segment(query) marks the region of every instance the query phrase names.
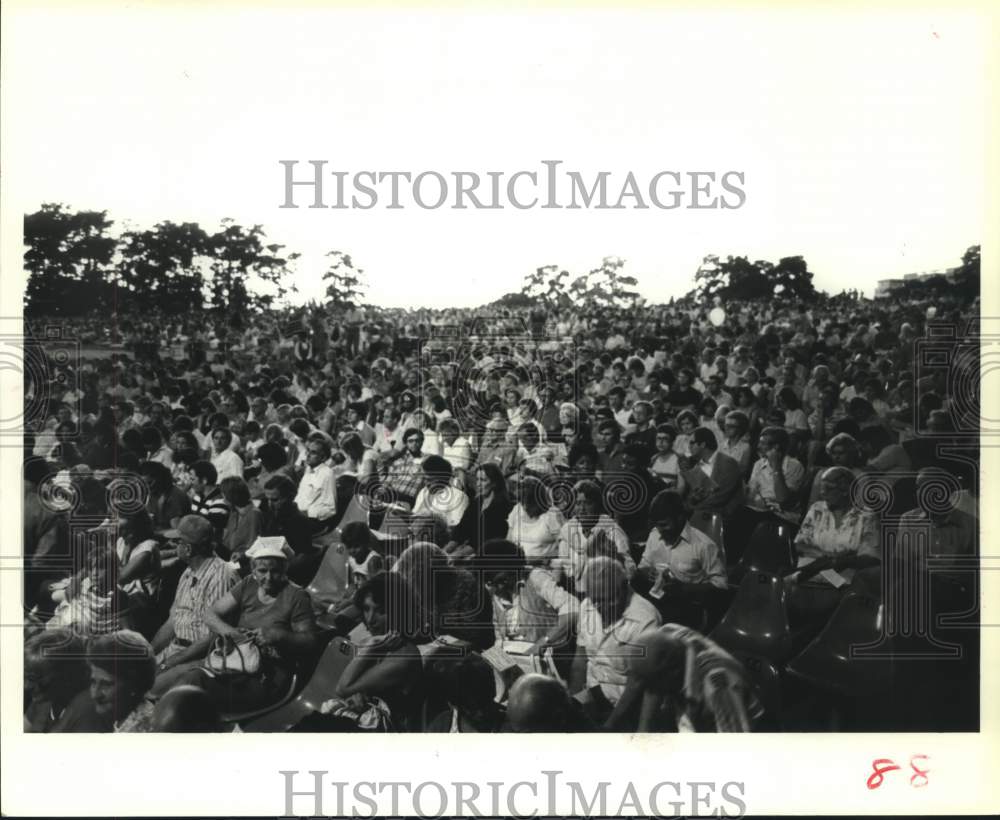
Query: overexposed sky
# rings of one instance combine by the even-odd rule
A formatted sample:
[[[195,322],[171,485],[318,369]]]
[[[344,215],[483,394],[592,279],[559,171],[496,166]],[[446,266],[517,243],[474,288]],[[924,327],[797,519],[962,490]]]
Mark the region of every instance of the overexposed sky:
[[[136,8],[20,11],[8,17],[6,76],[9,205],[27,212],[48,201],[108,211],[119,222],[145,227],[161,220],[196,221],[213,230],[223,216],[264,225],[270,238],[302,253],[297,282],[303,297],[320,296],[326,250],[348,251],[368,274],[370,302],[388,305],[481,305],[519,287],[523,275],[549,262],[582,274],[608,255],[622,256],[645,297],[658,302],[690,290],[698,263],[707,252],[769,259],[804,254],[821,289],[873,288],[877,279],[957,264],[964,249],[982,239],[986,135],[986,41],[975,17],[922,9],[902,14],[637,11],[511,11],[459,15],[453,11],[264,9]],[[745,172],[746,205],[738,210],[515,211],[393,210],[283,210],[283,159],[326,159],[330,170],[541,171],[541,159],[556,159],[588,176],[605,169],[617,180],[667,171]]]

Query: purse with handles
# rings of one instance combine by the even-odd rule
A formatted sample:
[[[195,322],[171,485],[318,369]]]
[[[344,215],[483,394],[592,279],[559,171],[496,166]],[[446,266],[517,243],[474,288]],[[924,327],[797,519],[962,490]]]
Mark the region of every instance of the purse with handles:
[[[242,638],[238,640],[228,639],[220,635],[216,640],[206,660],[206,668],[216,676],[244,674],[255,674],[261,670],[261,654],[257,645],[249,638]],[[232,647],[227,652],[227,645]]]

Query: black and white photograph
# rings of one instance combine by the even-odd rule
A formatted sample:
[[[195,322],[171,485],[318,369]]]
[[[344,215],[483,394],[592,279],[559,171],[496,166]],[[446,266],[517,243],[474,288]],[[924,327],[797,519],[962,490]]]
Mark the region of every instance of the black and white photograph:
[[[781,811],[789,781],[810,782],[829,749],[829,811],[969,811],[989,800],[997,729],[995,610],[987,439],[995,422],[995,244],[995,15],[985,7],[788,8],[406,6],[19,2],[4,10],[4,164],[0,448],[4,472],[3,737],[23,746],[27,781],[4,777],[4,814],[241,812],[294,815],[721,815]],[[89,751],[108,770],[60,794],[58,760],[71,754],[83,778]],[[186,755],[218,765],[199,774],[207,795],[168,786]],[[473,782],[429,760],[479,759]],[[52,769],[46,793],[26,790],[42,760]],[[689,773],[695,747],[721,762]],[[248,793],[226,804],[212,782]]]

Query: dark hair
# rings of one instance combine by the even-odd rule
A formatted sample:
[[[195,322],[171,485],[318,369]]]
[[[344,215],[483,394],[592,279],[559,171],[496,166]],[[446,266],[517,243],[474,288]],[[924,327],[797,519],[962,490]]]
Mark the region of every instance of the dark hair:
[[[683,497],[674,490],[664,490],[655,495],[650,503],[649,518],[651,524],[669,518],[686,520]]]
[[[160,448],[163,442],[162,436],[159,430],[153,426],[146,426],[142,428],[141,435],[144,448],[149,451],[154,451]]]
[[[532,422],[524,422],[517,428],[517,434],[523,436],[536,444],[540,443],[541,437],[537,427]]]
[[[235,507],[245,507],[251,503],[251,497],[248,485],[243,478],[236,476],[230,476],[222,480],[220,485],[222,496]]]
[[[355,460],[362,458],[365,448],[362,440],[359,434],[352,432],[347,434],[341,439],[340,448],[349,456]]]
[[[587,480],[583,480],[576,483],[573,488],[574,494],[582,496],[596,507],[597,512],[600,516],[606,513],[604,490],[596,481]]]
[[[612,431],[615,434],[616,438],[620,438],[621,433],[621,429],[617,421],[613,418],[609,418],[600,422],[597,427],[598,431],[601,432],[608,430]]]
[[[595,445],[589,440],[585,440],[576,442],[569,450],[567,460],[570,467],[578,463],[580,459],[589,456],[596,465],[598,460],[598,451]]]
[[[421,605],[410,584],[403,576],[395,572],[380,572],[368,579],[355,593],[353,603],[359,609],[363,609],[366,598],[371,597],[376,605],[385,612],[387,631],[395,632],[411,640],[424,634],[424,626]]]
[[[888,430],[881,426],[871,426],[861,430],[857,438],[860,443],[869,445],[876,453],[892,443],[892,437]]]
[[[217,470],[211,462],[205,461],[197,461],[192,467],[192,471],[197,478],[206,481],[212,485],[216,484],[218,476]]]
[[[681,410],[676,417],[676,421],[679,429],[681,424],[685,419],[689,420],[697,427],[699,420],[697,415],[692,410]]]
[[[496,682],[492,666],[478,654],[470,652],[457,659],[449,657],[432,660],[428,667],[429,678],[435,688],[449,704],[460,711],[469,710],[495,710]]]
[[[497,464],[490,462],[479,464],[476,469],[483,472],[487,477],[493,489],[493,493],[502,501],[506,501],[508,497],[507,483],[502,472]]]
[[[705,447],[712,451],[718,450],[718,442],[714,432],[705,427],[698,427],[692,432],[691,437],[692,441]]]
[[[264,486],[264,490],[275,490],[279,491],[282,497],[287,499],[294,498],[296,491],[295,483],[285,475],[279,474],[273,476],[268,479]]]
[[[287,461],[287,454],[285,449],[280,445],[275,442],[267,442],[258,448],[257,455],[264,469],[270,473],[284,466]]]
[[[123,516],[124,521],[128,523],[130,532],[127,542],[133,547],[146,540],[154,539],[155,535],[152,519],[145,508],[141,508]]]
[[[787,453],[790,445],[790,437],[787,430],[782,427],[770,426],[764,428],[759,435],[761,439],[765,438],[769,439],[772,443],[780,447],[783,451]]]
[[[676,440],[678,433],[677,429],[671,424],[664,423],[664,424],[657,425],[656,430],[657,434],[668,435],[672,441]]]
[[[363,544],[370,545],[372,541],[373,536],[368,524],[362,521],[353,521],[343,526],[341,530],[341,539],[345,546],[349,547]]]

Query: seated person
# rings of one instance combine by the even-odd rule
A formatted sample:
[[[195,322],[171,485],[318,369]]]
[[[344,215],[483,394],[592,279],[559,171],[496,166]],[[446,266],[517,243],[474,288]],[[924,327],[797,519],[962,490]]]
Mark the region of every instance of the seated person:
[[[497,732],[504,723],[505,713],[496,701],[497,684],[493,668],[478,654],[470,653],[459,659],[445,658],[431,661],[428,668],[428,684],[444,698],[448,708],[429,721],[426,732],[467,733],[486,733]]]
[[[617,523],[606,513],[604,492],[595,481],[579,481],[573,488],[573,517],[562,526],[558,540],[559,551],[558,564],[567,579],[567,588],[574,589],[581,579],[584,567],[588,559],[587,544],[601,532],[613,542],[616,551],[621,557],[630,578],[635,573],[635,563],[632,559],[628,537]]]
[[[224,651],[231,652],[231,643],[254,642],[260,651],[260,669],[255,674],[221,674],[204,668],[193,670],[176,683],[189,683],[206,689],[224,713],[261,708],[275,702],[286,692],[299,660],[315,649],[315,623],[309,594],[288,579],[288,569],[293,552],[282,537],[261,537],[247,553],[252,569],[251,575],[241,581],[206,611],[204,619],[213,633],[226,639]]]
[[[358,645],[354,656],[343,672],[337,685],[336,695],[340,701],[330,713],[337,715],[362,716],[373,706],[379,710],[385,723],[396,731],[417,731],[424,690],[423,683],[423,666],[417,643],[423,641],[420,607],[410,584],[402,574],[382,572],[372,577],[355,594],[354,605],[361,613],[370,635]]]
[[[178,557],[186,566],[180,578],[168,617],[153,637],[152,644],[157,654],[158,668],[154,694],[161,694],[171,687],[180,676],[201,665],[211,645],[212,634],[206,619],[206,612],[236,585],[239,579],[232,567],[215,553],[213,528],[206,518],[196,515],[188,515],[180,520],[177,531]]]
[[[295,484],[285,476],[277,475],[268,480],[264,488],[265,499],[260,508],[260,535],[268,537],[283,537],[293,552],[288,568],[289,579],[302,586],[308,585],[318,570],[323,554],[313,543],[313,535],[317,532],[318,522],[309,518],[295,506]]]
[[[743,473],[738,462],[718,450],[718,439],[712,431],[704,427],[699,427],[692,432],[688,447],[693,464],[684,475],[688,488],[687,500],[691,509],[716,513],[725,517],[731,515],[743,502]]]
[[[150,732],[153,703],[147,696],[153,684],[156,673],[156,660],[151,645],[139,634],[129,629],[105,634],[91,641],[87,648],[87,661],[90,667],[91,679],[90,694],[98,716],[109,723],[115,733]]]
[[[564,518],[553,506],[548,488],[535,476],[526,476],[520,482],[518,495],[519,501],[508,516],[508,526],[507,537],[520,546],[529,561],[540,564],[545,563],[557,558],[559,552],[558,541]]]
[[[417,494],[412,511],[415,514],[434,514],[443,516],[452,530],[457,529],[470,501],[464,492],[453,484],[454,471],[452,465],[443,456],[431,455],[425,458],[421,466],[424,477],[423,486]]]
[[[579,614],[577,629],[577,651],[570,680],[570,691],[575,693],[592,719],[607,729],[616,729],[634,719],[633,704],[625,703],[618,705],[626,687],[628,657],[636,651],[636,639],[646,631],[660,626],[660,615],[651,603],[630,589],[625,568],[612,558],[601,557],[590,560],[585,568],[582,583],[582,591],[585,596]]]
[[[506,731],[518,733],[592,732],[598,728],[587,718],[579,702],[573,698],[562,684],[554,678],[536,673],[529,673],[520,677],[514,683],[509,693],[506,715]]]
[[[333,615],[333,622],[338,631],[346,634],[362,621],[361,612],[354,604],[355,593],[374,576],[385,569],[383,556],[374,550],[375,538],[367,524],[361,521],[346,524],[341,531],[341,539],[348,554],[347,577],[347,587],[340,601],[331,604],[327,611]]]
[[[656,436],[655,440],[656,450],[650,464],[650,471],[663,482],[665,487],[669,489],[675,489],[683,495],[686,490],[686,486],[678,456],[674,450],[674,445],[677,435],[676,429],[668,424],[661,424],[656,429]]]
[[[118,579],[120,570],[118,556],[114,549],[99,542],[97,533],[91,533],[91,545],[86,557],[84,567],[77,574],[63,582],[52,585],[52,599],[58,604],[52,617],[46,624],[47,629],[69,628],[77,635],[89,637],[105,634],[129,627],[131,623],[128,595],[120,585]]]
[[[482,545],[493,539],[506,537],[508,529],[508,517],[513,507],[508,495],[507,483],[500,467],[496,463],[487,462],[478,465],[474,471],[475,495],[466,508],[459,526],[454,534],[455,548],[448,551],[464,557],[478,554]]]
[[[800,557],[798,570],[791,576],[792,581],[788,589],[787,603],[790,620],[803,619],[825,620],[839,604],[843,589],[853,578],[856,570],[877,565],[881,562],[880,531],[877,516],[854,505],[851,495],[851,486],[856,477],[847,467],[832,467],[823,472],[822,487],[823,499],[812,505],[806,514],[795,540],[795,547]]]
[[[636,639],[636,645],[641,650],[628,658],[628,683],[622,700],[633,703],[641,701],[635,731],[726,732],[751,732],[755,721],[763,714],[742,664],[714,642],[692,629],[668,623],[656,630],[650,630]]]
[[[98,732],[110,730],[110,723],[99,718],[89,693],[90,671],[85,659],[85,645],[82,639],[68,630],[56,629],[40,633],[26,641],[24,649],[24,671],[26,695],[30,700],[25,704],[24,731],[30,733]]]
[[[653,598],[665,620],[701,624],[703,613],[700,608],[714,604],[728,587],[726,569],[720,548],[711,538],[688,524],[682,498],[675,491],[667,490],[656,495],[650,506],[650,519],[652,528],[638,567],[639,589]]]

